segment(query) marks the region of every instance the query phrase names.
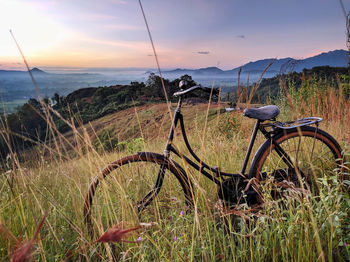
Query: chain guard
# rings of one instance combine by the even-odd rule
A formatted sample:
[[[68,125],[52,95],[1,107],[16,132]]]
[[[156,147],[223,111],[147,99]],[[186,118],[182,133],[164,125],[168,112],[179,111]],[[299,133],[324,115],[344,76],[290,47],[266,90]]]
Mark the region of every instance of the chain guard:
[[[231,177],[233,178],[226,179],[222,181],[221,186],[218,186],[217,194],[220,199],[226,202],[226,204],[230,206],[239,204],[246,203],[250,206],[257,204],[259,204],[257,192],[250,185],[247,189],[248,181],[243,178],[239,177]],[[282,196],[284,191],[288,190],[288,188],[295,189],[300,189],[300,177],[302,180],[302,189],[306,190],[309,186],[308,181],[305,181],[305,175],[301,171],[299,179],[298,174],[294,169],[289,168],[287,169],[280,169],[276,170],[268,175],[262,173],[261,180],[266,180],[271,177],[273,177],[273,185],[271,189],[271,193],[274,198],[278,198]]]
[[[226,202],[229,206],[239,204],[246,203],[250,205],[258,204],[256,191],[255,191],[250,185],[246,191],[245,189],[247,188],[248,182],[243,179],[244,178],[238,177],[231,177],[233,178],[226,179],[222,181],[221,186],[218,186],[218,197],[222,200]]]

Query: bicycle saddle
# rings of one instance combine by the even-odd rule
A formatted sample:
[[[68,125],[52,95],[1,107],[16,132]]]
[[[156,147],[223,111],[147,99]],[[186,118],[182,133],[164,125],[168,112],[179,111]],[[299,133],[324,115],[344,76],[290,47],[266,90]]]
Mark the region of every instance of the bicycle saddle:
[[[257,119],[262,121],[274,118],[280,113],[280,109],[275,105],[269,105],[258,108],[247,108],[243,111],[243,115],[248,117],[251,118]]]

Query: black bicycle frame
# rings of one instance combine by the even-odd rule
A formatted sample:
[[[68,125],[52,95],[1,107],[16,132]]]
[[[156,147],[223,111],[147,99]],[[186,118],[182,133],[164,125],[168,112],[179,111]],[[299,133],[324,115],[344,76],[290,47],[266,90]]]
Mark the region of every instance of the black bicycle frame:
[[[170,156],[170,151],[184,160],[188,164],[200,172],[206,177],[217,184],[221,185],[223,177],[242,177],[246,178],[245,173],[250,156],[255,142],[258,130],[260,130],[266,137],[271,132],[268,132],[260,126],[261,121],[258,119],[254,127],[250,141],[243,164],[242,168],[240,173],[236,174],[223,172],[217,167],[212,167],[207,164],[198,157],[194,152],[191,147],[187,137],[184,125],[183,115],[181,114],[182,97],[180,97],[176,108],[167,141],[165,146],[164,155],[168,160]],[[181,132],[185,143],[188,150],[197,163],[196,163],[183,154],[178,151],[172,144],[174,138],[175,128],[177,127],[179,120],[180,122]],[[212,174],[208,173],[211,172]]]
[[[245,173],[250,156],[255,142],[258,131],[260,130],[265,137],[267,139],[271,138],[277,152],[288,166],[289,167],[294,168],[291,160],[284,150],[279,146],[277,142],[273,139],[274,135],[278,133],[272,127],[272,131],[267,131],[266,128],[273,126],[269,124],[261,124],[262,120],[257,120],[252,133],[250,141],[242,167],[241,172],[237,174],[223,172],[217,167],[211,167],[204,162],[195,154],[190,145],[185,130],[183,116],[181,113],[182,100],[182,96],[180,96],[174,115],[172,123],[167,140],[164,151],[165,160],[160,166],[155,186],[142,200],[138,202],[138,210],[139,212],[149,205],[156,194],[160,191],[164,179],[166,166],[170,161],[170,153],[172,152],[182,159],[188,164],[212,181],[221,186],[224,179],[223,177],[241,177],[245,179],[249,177]],[[191,155],[198,163],[196,163],[178,151],[172,144],[174,137],[175,130],[179,121],[183,138],[187,148]]]

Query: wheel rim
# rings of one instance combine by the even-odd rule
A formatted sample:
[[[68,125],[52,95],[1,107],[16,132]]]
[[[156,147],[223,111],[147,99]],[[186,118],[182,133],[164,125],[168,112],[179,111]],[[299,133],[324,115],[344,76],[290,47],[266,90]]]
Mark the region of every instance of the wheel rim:
[[[94,238],[98,237],[114,225],[119,224],[123,227],[129,227],[136,226],[141,224],[143,227],[142,231],[151,231],[155,228],[161,227],[163,223],[168,222],[170,217],[178,215],[187,208],[184,193],[182,187],[174,175],[165,167],[164,180],[161,189],[158,194],[154,194],[154,200],[139,213],[137,203],[153,190],[160,167],[159,162],[148,162],[142,159],[138,159],[132,158],[131,161],[122,161],[117,168],[105,168],[104,172],[105,179],[102,174],[96,182],[91,185],[90,190],[86,198],[84,210],[85,219],[90,235]]]
[[[280,157],[275,147],[272,143],[261,157],[258,163],[257,173],[257,177],[263,185],[268,182],[274,196],[292,192],[297,194],[304,193],[316,195],[319,193],[319,179],[325,176],[329,176],[333,174],[335,169],[340,167],[341,161],[341,154],[338,148],[330,139],[323,135],[312,131],[300,131],[297,133],[291,133],[278,138],[277,142],[290,158],[293,167],[288,166],[289,161]]]

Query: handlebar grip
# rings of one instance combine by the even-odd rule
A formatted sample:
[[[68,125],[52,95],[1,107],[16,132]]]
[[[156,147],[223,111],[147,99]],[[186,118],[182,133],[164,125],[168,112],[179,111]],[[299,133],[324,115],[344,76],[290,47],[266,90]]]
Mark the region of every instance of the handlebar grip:
[[[182,90],[184,86],[188,85],[187,84],[187,81],[185,80],[181,80],[179,83],[179,89]]]
[[[198,88],[201,88],[201,86],[194,86],[188,89],[179,91],[173,94],[175,97],[180,96],[181,96],[194,90]],[[180,82],[181,84],[181,81]]]

